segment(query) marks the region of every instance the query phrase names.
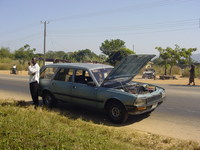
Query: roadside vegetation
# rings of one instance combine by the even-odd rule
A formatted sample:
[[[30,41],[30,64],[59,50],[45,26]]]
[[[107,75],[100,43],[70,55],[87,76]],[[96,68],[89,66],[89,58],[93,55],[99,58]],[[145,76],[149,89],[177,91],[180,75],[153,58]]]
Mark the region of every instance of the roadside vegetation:
[[[132,150],[151,149],[158,150],[162,149],[179,150],[200,150],[198,143],[191,141],[185,141],[157,135],[148,133],[141,132],[133,130],[129,131],[121,129],[117,129],[113,127],[109,127],[102,124],[95,124],[91,121],[85,121],[80,118],[76,119],[72,119],[69,112],[61,112],[61,110],[53,110],[49,111],[44,108],[40,107],[38,109],[34,109],[34,108],[23,101],[5,100],[0,100],[0,149],[4,150],[23,149],[55,149],[86,150],[95,150],[93,149],[102,150],[123,150],[121,149]]]
[[[97,55],[92,50],[88,49],[84,49],[71,52],[68,49],[67,52],[63,51],[47,51],[46,58],[53,60],[56,62],[60,60],[68,62],[87,62],[100,63],[109,64],[114,66],[120,62],[123,58],[131,54],[135,54],[135,52],[127,48],[124,41],[119,39],[113,39],[109,40],[105,40],[100,46],[100,50],[103,54]],[[200,64],[192,60],[191,57],[192,53],[196,51],[196,48],[182,48],[178,45],[176,43],[174,48],[168,47],[164,48],[160,47],[154,47],[159,53],[159,57],[153,60],[153,67],[156,71],[156,75],[179,75],[185,77],[189,77],[189,70],[191,64],[195,64],[196,68],[195,73],[196,71],[196,77],[200,78]],[[44,55],[39,53],[35,53],[36,49],[31,47],[30,45],[26,44],[18,49],[11,52],[11,50],[7,47],[0,47],[0,70],[9,70],[15,63],[18,71],[27,70],[27,62],[31,60],[31,58],[35,57],[39,58],[39,63],[42,68],[43,63],[43,59]]]
[[[189,66],[185,66],[184,68],[182,68],[176,65],[174,66],[173,67],[171,73],[171,75],[179,76],[184,78],[185,77],[189,77],[190,71],[189,73],[190,68]],[[154,68],[156,72],[156,75],[164,75],[164,67],[160,66],[161,65],[154,64],[153,66],[152,64],[152,68]],[[200,65],[195,65],[195,76],[196,78],[200,78]],[[143,72],[146,68],[144,67],[140,72],[140,74],[141,76]]]

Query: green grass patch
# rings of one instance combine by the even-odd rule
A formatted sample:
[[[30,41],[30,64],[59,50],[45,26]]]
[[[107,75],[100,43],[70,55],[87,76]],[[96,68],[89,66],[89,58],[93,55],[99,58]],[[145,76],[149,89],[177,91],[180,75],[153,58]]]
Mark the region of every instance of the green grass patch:
[[[0,149],[4,150],[23,149],[59,149],[82,150],[138,150],[148,149],[162,150],[166,149],[183,150],[183,149],[188,150],[200,149],[198,143],[191,141],[185,141],[152,134],[148,133],[142,133],[134,130],[128,131],[121,129],[117,129],[115,128],[84,121],[81,118],[77,119],[72,119],[69,117],[67,112],[64,113],[57,110],[53,110],[49,111],[44,108],[40,107],[38,109],[34,109],[34,107],[29,105],[25,102],[22,101],[0,100]]]

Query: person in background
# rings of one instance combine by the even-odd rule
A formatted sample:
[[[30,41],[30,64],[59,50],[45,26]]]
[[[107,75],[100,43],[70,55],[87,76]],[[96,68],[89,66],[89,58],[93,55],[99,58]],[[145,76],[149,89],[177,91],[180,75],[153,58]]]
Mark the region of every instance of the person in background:
[[[32,58],[31,62],[28,62],[28,69],[29,79],[30,91],[33,102],[33,105],[35,105],[35,107],[38,107],[39,103],[38,94],[39,83],[39,79],[40,73],[39,75],[40,68],[37,62],[37,59],[36,58]],[[32,62],[32,66],[31,64]]]
[[[12,68],[12,74],[17,74],[17,69],[15,63]]]
[[[190,85],[192,82],[194,86],[195,84],[195,80],[194,82],[195,74],[195,66],[193,65],[191,65],[191,68],[189,72],[190,72],[189,81],[188,85]]]

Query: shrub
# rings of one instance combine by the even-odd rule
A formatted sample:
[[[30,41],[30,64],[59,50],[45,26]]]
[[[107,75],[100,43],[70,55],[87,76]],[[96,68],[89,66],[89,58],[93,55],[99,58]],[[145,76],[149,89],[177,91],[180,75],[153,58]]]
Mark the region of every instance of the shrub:
[[[0,64],[0,70],[10,70],[11,66],[8,64],[2,63],[4,64]]]
[[[178,66],[174,66],[172,69],[172,75],[181,75],[182,73],[182,71],[180,67]]]
[[[190,68],[188,67],[182,70],[182,77],[189,77],[190,73],[189,72]]]
[[[190,74],[189,69],[190,71],[190,67],[186,67],[188,68],[183,69],[182,73],[182,77],[189,77]],[[195,69],[195,76],[196,78],[200,78],[200,66],[196,66]]]
[[[25,68],[28,66],[20,64],[19,63],[17,60],[13,60],[5,58],[5,59],[0,61],[3,63],[0,63],[0,70],[10,70],[12,68],[13,64],[16,64],[17,68],[18,71],[25,70]]]
[[[1,58],[0,61],[0,63],[12,63],[14,61],[10,58]]]
[[[25,70],[25,67],[23,65],[19,64],[18,66],[17,64],[17,70],[20,71]]]
[[[155,69],[156,73],[156,75],[164,75],[164,66],[156,65],[154,65],[153,68]],[[181,75],[182,73],[182,71],[180,67],[176,66],[175,65],[172,69],[172,75]],[[169,75],[169,69],[167,69],[167,75]]]

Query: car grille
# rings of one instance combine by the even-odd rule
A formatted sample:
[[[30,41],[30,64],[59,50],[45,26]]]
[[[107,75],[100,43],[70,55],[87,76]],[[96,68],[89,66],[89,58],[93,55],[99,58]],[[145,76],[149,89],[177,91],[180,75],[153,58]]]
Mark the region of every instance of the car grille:
[[[156,101],[162,98],[162,95],[160,94],[155,96],[154,96],[147,99],[147,102],[150,103],[154,101]]]

